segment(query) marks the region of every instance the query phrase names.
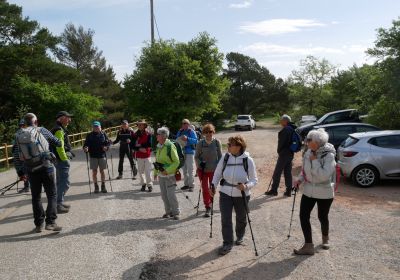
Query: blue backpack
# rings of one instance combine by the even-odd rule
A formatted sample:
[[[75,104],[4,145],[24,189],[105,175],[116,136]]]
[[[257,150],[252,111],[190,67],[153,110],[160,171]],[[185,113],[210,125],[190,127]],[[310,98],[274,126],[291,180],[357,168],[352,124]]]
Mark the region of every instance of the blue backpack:
[[[290,150],[295,153],[301,151],[302,144],[300,135],[291,127],[289,128],[292,129],[292,134],[291,139]]]

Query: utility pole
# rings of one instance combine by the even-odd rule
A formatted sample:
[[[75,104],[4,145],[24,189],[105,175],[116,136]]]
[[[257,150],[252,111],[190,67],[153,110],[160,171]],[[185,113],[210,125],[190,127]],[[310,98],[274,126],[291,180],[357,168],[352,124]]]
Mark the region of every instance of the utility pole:
[[[154,17],[153,4],[153,0],[150,0],[151,17],[151,44],[153,45],[155,40],[154,39]]]

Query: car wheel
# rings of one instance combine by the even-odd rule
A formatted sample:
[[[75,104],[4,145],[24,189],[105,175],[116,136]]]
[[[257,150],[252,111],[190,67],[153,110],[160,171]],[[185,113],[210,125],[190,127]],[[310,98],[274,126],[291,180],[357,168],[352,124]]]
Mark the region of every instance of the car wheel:
[[[252,131],[253,129],[251,125],[249,127],[249,131]]]
[[[352,174],[352,181],[359,186],[365,188],[373,186],[378,180],[379,178],[379,173],[375,167],[368,165],[361,165],[354,170]]]

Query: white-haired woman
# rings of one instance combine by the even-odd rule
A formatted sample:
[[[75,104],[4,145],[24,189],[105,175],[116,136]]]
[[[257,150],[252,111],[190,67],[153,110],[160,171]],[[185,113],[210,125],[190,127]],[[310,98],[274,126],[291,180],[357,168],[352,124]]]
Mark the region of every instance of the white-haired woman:
[[[167,218],[172,217],[176,220],[179,220],[180,211],[178,202],[175,191],[176,189],[176,181],[175,176],[177,169],[179,165],[179,157],[175,145],[168,139],[169,135],[169,131],[167,127],[162,127],[157,130],[157,141],[158,141],[156,153],[155,175],[158,175],[162,199],[164,203],[165,211],[163,218]]]
[[[308,149],[303,158],[303,162],[302,171],[298,179],[295,183],[297,189],[301,183],[304,188],[300,206],[300,217],[301,225],[305,241],[303,247],[297,250],[295,248],[294,253],[300,255],[314,255],[314,248],[310,220],[310,214],[316,203],[318,206],[318,217],[321,224],[322,238],[322,245],[324,249],[329,249],[329,222],[328,215],[334,196],[334,187],[335,165],[336,167],[335,156],[336,152],[334,146],[328,142],[329,137],[325,129],[311,130],[306,137],[306,142]]]

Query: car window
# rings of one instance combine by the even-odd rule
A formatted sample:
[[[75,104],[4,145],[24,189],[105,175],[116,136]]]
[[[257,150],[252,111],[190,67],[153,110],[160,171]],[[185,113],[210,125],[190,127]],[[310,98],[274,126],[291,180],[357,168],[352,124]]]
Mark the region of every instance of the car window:
[[[368,126],[356,126],[356,132],[364,132],[373,131],[377,131],[378,129],[374,127]]]
[[[332,123],[340,122],[348,119],[349,117],[349,112],[343,112],[341,113],[337,113],[330,116],[326,118],[324,122],[325,124]]]
[[[352,137],[348,137],[345,141],[342,142],[341,146],[345,148],[346,148],[355,144],[360,140],[357,139]]]
[[[400,149],[400,135],[392,135],[388,136],[383,136],[370,139],[369,143],[376,146],[383,148]]]
[[[248,120],[249,118],[249,116],[238,116],[237,119],[240,120]]]
[[[335,140],[336,141],[343,140],[347,138],[349,134],[353,133],[353,127],[351,126],[338,126],[340,127],[335,127],[331,128],[332,134],[333,132],[333,136]]]

